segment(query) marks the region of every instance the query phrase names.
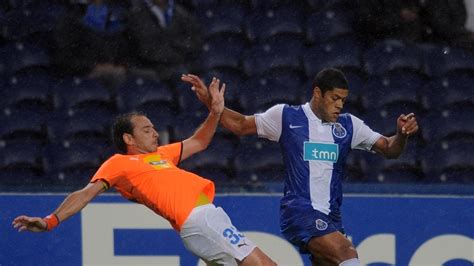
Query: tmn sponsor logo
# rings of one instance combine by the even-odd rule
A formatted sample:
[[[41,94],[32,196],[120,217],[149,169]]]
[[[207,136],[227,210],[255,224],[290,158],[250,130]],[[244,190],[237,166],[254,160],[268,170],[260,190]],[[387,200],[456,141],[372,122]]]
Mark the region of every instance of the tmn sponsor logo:
[[[338,144],[324,143],[322,143],[304,142],[304,160],[308,161],[313,160],[336,162],[337,162],[339,153]]]

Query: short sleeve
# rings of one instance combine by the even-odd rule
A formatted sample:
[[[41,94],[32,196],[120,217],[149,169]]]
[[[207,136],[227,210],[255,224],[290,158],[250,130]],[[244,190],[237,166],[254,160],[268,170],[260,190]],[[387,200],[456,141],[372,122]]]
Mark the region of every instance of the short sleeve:
[[[361,150],[370,151],[375,142],[382,136],[380,133],[375,132],[370,128],[360,119],[352,115],[350,115],[352,121],[353,127],[353,133],[351,147],[353,149],[357,149]]]
[[[120,177],[124,176],[124,172],[118,159],[118,158],[119,157],[113,156],[102,164],[95,174],[91,179],[91,183],[97,182],[97,181],[101,180],[107,183],[108,187],[111,187],[115,185]]]
[[[272,107],[263,113],[255,114],[256,124],[258,136],[262,138],[266,138],[273,141],[278,141],[281,135],[282,125],[282,117],[283,109],[285,105],[283,104],[279,104]]]
[[[182,142],[178,142],[174,143],[158,147],[158,151],[161,153],[168,159],[173,162],[173,164],[177,165],[180,163],[182,154],[182,146],[183,146]]]

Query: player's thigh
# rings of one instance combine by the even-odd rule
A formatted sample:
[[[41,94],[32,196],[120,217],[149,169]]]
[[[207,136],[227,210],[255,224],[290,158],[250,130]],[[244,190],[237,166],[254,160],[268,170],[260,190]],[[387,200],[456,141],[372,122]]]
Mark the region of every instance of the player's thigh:
[[[338,232],[333,232],[323,236],[318,237],[314,237],[307,243],[307,248],[310,252],[315,258],[322,257],[332,262],[337,264],[341,262],[349,259],[358,257],[356,250],[352,244],[342,233]]]

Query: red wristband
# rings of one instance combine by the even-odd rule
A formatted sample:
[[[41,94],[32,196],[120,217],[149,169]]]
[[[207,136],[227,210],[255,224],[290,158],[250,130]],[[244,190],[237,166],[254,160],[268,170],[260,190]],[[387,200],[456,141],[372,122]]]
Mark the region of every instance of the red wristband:
[[[46,230],[49,231],[53,230],[54,228],[58,226],[60,222],[56,214],[53,213],[42,219],[46,222],[47,225]]]

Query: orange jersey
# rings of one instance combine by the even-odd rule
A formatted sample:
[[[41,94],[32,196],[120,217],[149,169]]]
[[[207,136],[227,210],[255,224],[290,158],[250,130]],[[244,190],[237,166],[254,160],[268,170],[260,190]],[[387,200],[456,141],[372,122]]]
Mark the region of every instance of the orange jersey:
[[[182,148],[182,143],[175,143],[159,147],[156,152],[147,154],[129,155],[115,154],[105,162],[101,166],[93,177],[91,182],[102,180],[111,187],[115,187],[125,198],[143,204],[170,222],[174,229],[180,231],[181,227],[194,207],[196,206],[200,194],[205,194],[212,203],[214,196],[214,183],[190,172],[188,172],[177,167],[180,161]]]

